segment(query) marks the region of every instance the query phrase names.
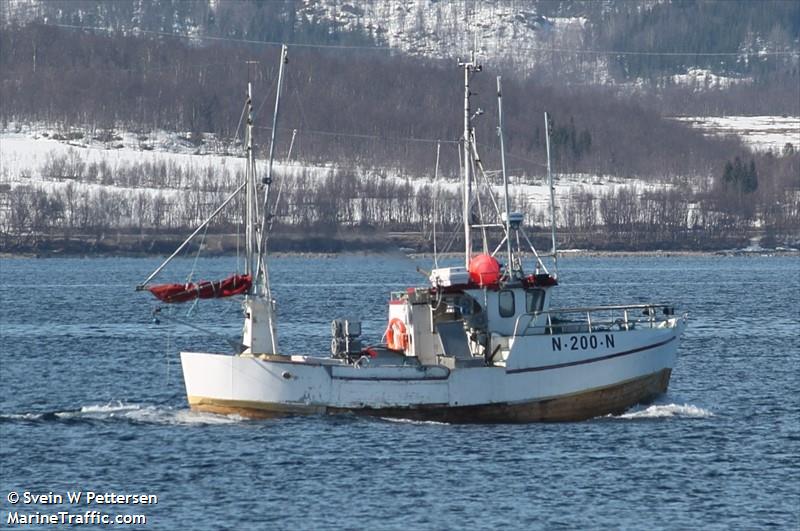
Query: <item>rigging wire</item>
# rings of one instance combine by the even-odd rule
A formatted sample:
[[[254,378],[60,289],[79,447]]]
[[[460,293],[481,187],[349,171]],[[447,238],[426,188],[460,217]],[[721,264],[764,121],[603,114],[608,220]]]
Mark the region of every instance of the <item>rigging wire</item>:
[[[522,156],[507,152],[505,155],[508,157],[512,158],[529,163],[533,165],[545,168],[547,167],[546,163],[542,163]],[[486,148],[492,151],[499,152],[499,148],[486,144],[476,142],[476,145],[481,147]]]
[[[261,110],[266,103],[269,98],[273,93],[273,91],[276,87],[277,81],[277,77],[273,77],[272,82],[265,94],[264,98],[261,103],[258,107],[254,114],[254,118],[255,117],[259,116]],[[254,128],[258,128],[258,126],[254,126]]]
[[[488,245],[486,225],[486,220],[484,216],[483,207],[477,173],[476,169],[480,167],[479,162],[477,165],[474,160],[471,160],[472,174],[476,186],[475,195],[475,201],[477,202],[479,219],[481,224],[481,231],[482,245],[484,254],[488,253]],[[491,194],[491,187],[490,189],[489,188]]]
[[[199,258],[204,246],[208,230],[210,224],[207,224],[199,242],[193,263],[185,284],[192,282],[196,269]],[[190,317],[195,311],[200,300],[195,298],[186,313],[186,318]],[[187,252],[188,254],[188,247]]]
[[[165,316],[167,320],[187,327],[217,338],[222,340],[229,344],[236,352],[242,352],[244,346],[243,346],[239,340],[232,339],[224,335],[206,328],[199,326],[169,314]],[[159,306],[154,313],[158,313],[164,317],[164,315],[159,313],[161,309]]]
[[[457,237],[461,232],[464,224],[462,220],[455,228],[455,229],[451,234],[451,236],[448,242],[445,246],[442,252],[443,254],[448,253],[454,244]]]
[[[484,180],[484,185],[486,188],[495,210],[499,216],[501,211],[498,203],[494,195],[491,182],[489,181],[488,172],[486,171],[478,154],[476,145],[473,143],[473,152],[476,163]],[[476,180],[476,184],[478,184],[477,179]]]
[[[233,141],[234,145],[238,142],[239,138],[239,134],[247,108],[247,104],[245,103],[242,110],[236,130]]]
[[[242,229],[243,221],[239,215],[239,222],[235,223],[236,229],[236,266],[239,271],[243,270],[244,266],[243,261],[241,254],[241,233]],[[237,209],[237,211],[241,211],[241,209]]]
[[[776,51],[736,51],[712,52],[618,50],[607,50],[549,47],[545,48],[535,47],[522,47],[514,46],[515,50],[533,53],[558,53],[582,55],[655,56],[690,56],[707,57],[796,56],[800,55],[800,50]],[[129,31],[133,36],[146,35],[154,35],[171,38],[207,41],[231,42],[269,46],[281,46],[285,44],[290,47],[299,48],[396,52],[403,52],[400,48],[384,45],[369,46],[361,45],[318,44],[295,42],[286,42],[226,37],[180,34],[155,30],[136,29]],[[106,28],[65,24],[45,24],[49,26],[68,29],[87,30],[111,33],[118,32],[112,28]]]
[[[445,140],[429,138],[413,137],[391,137],[362,133],[347,133],[341,132],[304,129],[295,129],[301,134],[310,134],[324,136],[330,136],[356,138],[383,140],[387,142],[398,142],[402,141],[411,142],[417,142],[435,144],[441,143],[448,144],[459,144],[461,140]],[[255,129],[271,130],[272,128],[268,126],[254,126]],[[277,127],[277,131],[287,130],[290,128]]]
[[[203,233],[197,248],[192,266],[187,278],[186,282],[187,284],[191,282],[194,276],[199,257],[206,239],[208,228],[210,224],[206,224],[205,229]]]
[[[462,228],[463,230],[465,220],[462,219],[455,228],[453,232],[451,232],[449,240],[444,247],[442,251],[443,254],[450,252],[455,242],[457,236],[462,233]],[[462,161],[462,151],[460,148],[460,142],[456,142],[456,150],[459,162],[459,168],[461,167]]]
[[[280,199],[283,191],[286,179],[281,177],[279,184],[278,190],[272,211],[275,213],[270,219],[268,229],[265,236],[268,239],[274,225],[274,221],[277,216],[278,207],[280,203]],[[293,130],[288,153],[284,161],[287,166],[291,158],[297,130]]]
[[[167,66],[151,66],[117,67],[99,68],[89,65],[70,65],[70,68],[73,73],[81,70],[91,70],[92,73],[133,72],[145,73],[154,72],[172,71],[192,69],[201,69],[217,67],[231,67],[231,62],[222,62],[218,63],[202,63],[192,64],[180,63],[178,67],[174,64]],[[52,70],[63,71],[63,65],[59,64],[51,65],[45,64],[36,66],[36,72]],[[17,68],[19,69],[8,70],[4,69],[4,74],[12,76],[23,73],[31,73],[31,68]]]
[[[291,92],[295,97],[300,114],[301,125],[306,126],[310,123],[307,119],[304,106],[303,99],[300,94],[300,90],[295,85],[300,85],[300,83],[293,83],[288,79],[292,77],[292,69],[287,70],[287,85],[291,88]]]

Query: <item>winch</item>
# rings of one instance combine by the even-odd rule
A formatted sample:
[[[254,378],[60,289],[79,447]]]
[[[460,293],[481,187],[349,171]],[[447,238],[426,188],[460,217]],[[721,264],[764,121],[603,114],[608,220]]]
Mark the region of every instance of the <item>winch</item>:
[[[359,338],[361,334],[361,322],[357,320],[341,319],[334,319],[331,324],[331,331],[332,335],[331,346],[331,353],[334,358],[347,358],[360,357],[362,352],[362,343]]]

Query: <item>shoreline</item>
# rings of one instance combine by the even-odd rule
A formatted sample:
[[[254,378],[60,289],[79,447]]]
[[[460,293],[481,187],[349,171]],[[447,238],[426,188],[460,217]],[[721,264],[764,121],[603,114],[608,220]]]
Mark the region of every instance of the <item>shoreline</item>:
[[[562,260],[573,258],[617,258],[640,257],[782,257],[800,256],[800,249],[727,249],[723,250],[616,250],[612,251],[598,250],[573,250],[559,251],[558,258]],[[0,252],[0,260],[37,259],[53,259],[57,258],[76,259],[144,258],[166,257],[165,253],[95,252],[77,253],[49,252],[40,253],[30,252]],[[270,253],[270,257],[275,259],[305,257],[310,258],[336,258],[342,256],[402,256],[412,259],[433,259],[433,252],[406,252],[399,250],[360,250],[331,252],[299,251],[276,251]],[[235,256],[235,253],[223,253],[211,253],[205,258],[219,258]],[[451,259],[460,258],[462,253],[439,253],[440,258]]]
[[[27,240],[6,238],[0,240],[0,258],[117,257],[162,257],[171,255],[183,241],[183,237],[171,233],[147,234],[112,233],[99,235],[39,236]],[[286,256],[330,257],[344,255],[400,255],[418,258],[433,257],[431,245],[420,232],[387,232],[371,230],[333,231],[286,232],[273,236],[269,242],[270,255],[275,257]],[[784,255],[793,256],[800,254],[800,242],[793,237],[769,240],[769,248],[757,244],[764,239],[751,236],[734,239],[715,239],[705,242],[699,240],[680,242],[654,242],[628,246],[618,239],[599,239],[567,242],[564,249],[559,251],[559,258],[581,257],[672,256]],[[236,256],[241,250],[240,240],[236,234],[219,233],[209,234],[187,246],[185,252],[193,254],[199,252],[205,257]],[[438,255],[444,258],[462,257],[464,253],[451,249]],[[545,249],[550,249],[550,241],[533,239]]]

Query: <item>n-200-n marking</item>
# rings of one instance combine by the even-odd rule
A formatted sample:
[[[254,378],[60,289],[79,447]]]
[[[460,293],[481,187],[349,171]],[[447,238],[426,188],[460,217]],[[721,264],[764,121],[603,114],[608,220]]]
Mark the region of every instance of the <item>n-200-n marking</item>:
[[[592,335],[570,336],[565,340],[562,347],[562,338],[558,337],[552,338],[552,351],[561,351],[563,347],[568,350],[579,350],[594,349],[600,346],[607,348],[613,348],[615,345],[615,340],[613,334],[605,334],[601,338],[593,334]]]

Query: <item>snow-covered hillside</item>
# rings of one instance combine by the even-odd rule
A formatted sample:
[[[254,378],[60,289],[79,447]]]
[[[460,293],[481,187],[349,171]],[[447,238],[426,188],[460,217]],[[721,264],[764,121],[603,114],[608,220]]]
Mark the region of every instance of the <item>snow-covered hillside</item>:
[[[754,82],[749,68],[768,59],[769,54],[783,54],[784,67],[796,67],[800,58],[798,37],[792,25],[779,20],[757,29],[742,29],[742,21],[754,17],[752,6],[727,6],[718,10],[727,23],[695,16],[693,31],[706,35],[727,31],[726,40],[737,39],[719,55],[719,61],[709,63],[703,56],[714,56],[717,50],[705,49],[695,56],[674,51],[686,48],[672,41],[686,31],[687,6],[667,0],[610,0],[591,2],[579,0],[472,0],[443,2],[439,0],[299,0],[295,2],[275,2],[200,0],[180,2],[156,0],[145,2],[138,0],[64,2],[57,0],[5,0],[0,3],[0,24],[38,22],[57,25],[80,26],[129,34],[168,33],[190,37],[194,44],[201,45],[204,36],[226,40],[267,41],[288,40],[314,45],[338,44],[343,34],[369,48],[371,43],[400,50],[411,55],[439,58],[465,57],[474,46],[486,64],[500,65],[524,75],[555,78],[562,82],[640,86],[655,81],[688,86],[700,91]],[[652,63],[629,70],[630,65],[619,60],[626,54],[654,57]],[[679,63],[667,61],[668,56],[681,56]]]
[[[173,197],[185,190],[201,189],[233,190],[244,164],[241,145],[229,145],[219,141],[212,135],[205,135],[201,142],[193,141],[190,134],[159,131],[144,134],[121,130],[112,134],[76,130],[61,132],[40,126],[12,125],[0,132],[0,186],[7,190],[23,185],[49,191],[62,189],[70,184],[92,192],[102,190]],[[795,150],[800,149],[800,117],[762,116],[730,116],[726,117],[676,117],[710,135],[737,135],[754,150],[770,150],[780,155],[790,142]],[[577,193],[589,193],[597,197],[623,188],[634,189],[639,193],[666,188],[671,184],[639,179],[620,179],[608,176],[572,174],[557,176],[556,199],[561,204]],[[550,194],[543,176],[510,175],[513,195],[536,211],[545,213]],[[312,166],[294,161],[276,163],[275,173],[295,178],[301,176],[318,181],[334,176],[338,168],[332,164]],[[415,175],[380,167],[380,174],[391,181],[408,182],[416,189],[429,184],[455,192],[461,184],[443,179],[432,184],[429,175]],[[376,168],[346,168],[360,177],[374,174]],[[105,178],[103,172],[110,174],[135,174],[134,180]]]
[[[99,238],[108,231],[184,231],[205,219],[242,180],[243,160],[236,145],[228,149],[210,137],[191,143],[184,135],[162,132],[147,134],[120,133],[93,135],[78,130],[62,133],[35,127],[0,131],[0,234],[23,239],[29,236],[75,232]],[[325,165],[310,166],[297,162],[285,162],[276,166],[279,188],[286,191],[274,212],[281,224],[302,228],[311,226],[340,227],[360,226],[429,231],[434,218],[444,225],[457,223],[461,214],[460,183],[455,177],[432,182],[429,175],[414,176],[403,170]],[[697,199],[713,180],[713,175],[677,177],[671,182],[586,174],[564,174],[556,171],[557,226],[568,231],[588,231],[604,226],[631,226],[637,223],[650,224],[656,241],[675,231],[715,222],[714,213]],[[549,188],[543,175],[510,175],[513,210],[524,212],[527,225],[540,226],[549,224]],[[241,209],[230,208],[216,218],[221,227],[232,227],[241,222]],[[796,221],[797,203],[792,198],[778,213],[781,224]],[[494,169],[479,181],[490,180],[496,198],[501,197],[500,173]],[[760,218],[747,225],[756,229],[766,225]],[[480,211],[491,214],[490,201],[484,201]]]
[[[9,190],[19,186],[28,186],[48,192],[63,191],[68,185],[77,191],[92,195],[104,190],[124,198],[140,194],[174,200],[188,189],[209,190],[210,180],[222,190],[232,190],[237,183],[237,174],[243,170],[244,160],[240,153],[232,153],[211,137],[207,137],[203,148],[194,145],[182,134],[159,131],[146,136],[129,132],[119,132],[111,142],[103,142],[87,133],[75,131],[70,135],[39,127],[24,127],[0,132],[0,187]],[[637,194],[671,187],[668,183],[580,174],[557,175],[555,189],[557,202],[564,205],[575,193],[588,193],[599,196],[623,189],[635,190]],[[549,190],[543,175],[538,177],[511,175],[511,191],[517,203],[524,203],[529,213],[537,217],[546,215],[549,198]],[[306,176],[313,182],[334,176],[336,169],[335,165],[311,166],[294,162],[276,164],[276,174],[293,177]],[[460,188],[460,182],[442,179],[434,184],[428,175],[401,177],[399,171],[384,172],[385,179],[409,183],[415,190],[427,185],[456,193]],[[89,166],[101,166],[110,174],[131,173],[132,169],[144,167],[146,171],[165,167],[168,178],[159,180],[153,175],[142,175],[132,184],[126,179],[109,179],[105,183],[102,175],[90,176]],[[68,167],[53,175],[54,161],[64,161],[67,166],[80,167],[80,175],[76,177]],[[363,175],[373,172],[374,168],[347,168]],[[499,181],[494,187],[495,195],[502,193]],[[493,171],[493,179],[499,175]]]
[[[200,38],[204,35],[226,38],[264,39],[264,32],[273,32],[268,40],[311,28],[317,42],[326,33],[334,44],[343,33],[362,34],[367,39],[414,54],[435,57],[458,57],[467,53],[477,38],[478,50],[491,60],[507,59],[522,67],[573,56],[568,62],[589,63],[578,68],[604,66],[613,49],[608,44],[627,40],[602,41],[602,36],[629,36],[643,31],[647,38],[633,41],[638,50],[619,50],[623,53],[658,53],[665,43],[674,51],[684,47],[670,39],[689,29],[685,18],[703,13],[703,6],[691,6],[669,0],[458,0],[302,0],[282,2],[199,0],[120,0],[113,2],[90,0],[67,2],[60,0],[3,0],[0,4],[0,24],[36,22],[88,26],[127,33],[168,32]],[[706,39],[715,39],[718,32],[727,32],[725,43],[735,38],[734,45],[719,56],[733,55],[732,62],[745,67],[762,61],[771,53],[790,53],[796,66],[798,58],[796,25],[791,22],[791,2],[780,0],[773,6],[766,0],[759,2],[720,2],[714,17],[695,16],[693,31],[703,31]],[[673,82],[722,86],[747,78],[729,77],[718,63],[697,64],[700,58],[687,54],[688,61],[682,63],[683,72],[674,72]],[[774,21],[761,8],[774,11]],[[707,49],[698,52],[719,51]]]

